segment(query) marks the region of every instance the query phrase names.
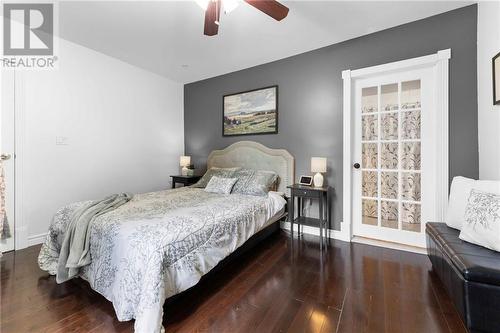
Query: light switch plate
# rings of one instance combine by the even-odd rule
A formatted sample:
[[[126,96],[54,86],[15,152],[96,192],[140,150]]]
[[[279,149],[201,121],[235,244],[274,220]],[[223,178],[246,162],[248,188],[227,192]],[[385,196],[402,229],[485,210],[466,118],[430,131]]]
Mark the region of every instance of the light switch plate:
[[[68,145],[69,138],[64,136],[57,136],[56,139],[56,145]]]

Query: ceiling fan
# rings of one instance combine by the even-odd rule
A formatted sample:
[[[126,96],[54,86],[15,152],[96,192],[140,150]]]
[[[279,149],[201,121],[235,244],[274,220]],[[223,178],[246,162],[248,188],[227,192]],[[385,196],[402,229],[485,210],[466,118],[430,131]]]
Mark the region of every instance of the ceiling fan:
[[[220,11],[223,6],[225,13],[228,13],[237,7],[240,1],[238,0],[195,0],[205,11],[204,35],[211,36],[217,35],[220,23]],[[286,17],[290,9],[275,0],[243,0],[245,2],[278,21],[280,21]]]

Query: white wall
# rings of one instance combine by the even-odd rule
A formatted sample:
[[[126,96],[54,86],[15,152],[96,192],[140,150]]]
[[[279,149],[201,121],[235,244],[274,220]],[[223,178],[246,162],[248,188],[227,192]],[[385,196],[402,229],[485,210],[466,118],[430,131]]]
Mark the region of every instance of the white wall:
[[[478,107],[479,161],[479,171],[480,179],[495,179],[500,180],[500,106],[493,106],[492,75],[492,60],[493,56],[500,52],[500,2],[496,1],[492,2],[478,2],[478,46],[477,50],[478,56],[477,73],[478,71]]]
[[[37,243],[47,230],[54,212],[61,206],[78,200],[97,199],[113,193],[126,191],[137,193],[169,188],[169,175],[179,172],[179,156],[183,154],[184,147],[183,120],[183,86],[165,78],[94,51],[60,39],[59,48],[59,69],[52,71],[22,72],[16,74],[16,97],[18,157],[22,182],[16,186],[23,196],[16,221],[20,238],[28,238],[28,243],[18,242],[17,248]],[[67,145],[56,145],[56,137],[67,137]]]

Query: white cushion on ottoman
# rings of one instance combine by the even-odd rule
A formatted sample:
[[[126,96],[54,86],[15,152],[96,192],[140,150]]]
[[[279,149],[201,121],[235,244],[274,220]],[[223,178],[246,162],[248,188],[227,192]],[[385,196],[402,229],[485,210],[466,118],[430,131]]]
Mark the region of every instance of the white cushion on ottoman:
[[[500,195],[480,191],[472,189],[465,212],[465,222],[460,233],[459,238],[465,241],[488,248],[495,251],[500,251]]]

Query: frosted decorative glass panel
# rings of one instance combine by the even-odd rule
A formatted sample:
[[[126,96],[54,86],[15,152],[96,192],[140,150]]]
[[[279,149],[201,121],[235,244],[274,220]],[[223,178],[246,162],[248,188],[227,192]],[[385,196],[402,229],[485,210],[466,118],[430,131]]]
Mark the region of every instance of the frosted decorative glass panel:
[[[378,120],[376,115],[363,115],[362,118],[362,129],[363,133],[362,136],[362,140],[364,140],[368,141],[377,140],[378,134]]]
[[[402,148],[402,169],[409,170],[420,170],[421,166],[421,146],[420,142],[404,142]]]
[[[362,207],[363,213],[362,222],[363,224],[376,225],[378,224],[378,209],[377,200],[363,199],[362,202]]]
[[[384,169],[397,169],[398,167],[398,143],[383,143],[381,146],[381,168]]]
[[[397,112],[393,113],[381,114],[381,131],[382,129],[381,138],[383,140],[397,140],[398,138],[398,113]]]
[[[362,88],[362,112],[364,113],[377,112],[378,108],[378,87],[370,87],[366,88]]]
[[[408,232],[422,232],[421,213],[422,184],[421,163],[422,114],[421,103],[421,80],[412,80],[410,81],[395,81],[377,86],[365,87],[361,89],[361,141],[362,223],[368,229],[381,227],[399,230],[408,237]],[[389,233],[386,228],[384,233]]]
[[[421,91],[420,80],[415,80],[413,81],[402,82],[401,103],[401,109],[412,109],[421,107]]]
[[[377,188],[378,187],[377,182],[377,172],[369,171],[363,171],[362,180],[362,195],[366,197],[377,197],[378,193]]]
[[[396,83],[394,84],[385,85],[381,86],[381,109],[384,111],[398,110],[399,109],[398,94],[398,84]]]
[[[381,203],[381,226],[396,229],[398,228],[398,204],[397,202],[387,201],[382,200]]]
[[[402,172],[402,198],[408,200],[416,201],[420,201],[421,197],[421,177],[420,173],[416,173]]]
[[[401,113],[402,119],[402,139],[420,139],[421,133],[421,115],[419,109],[414,111],[406,111]]]
[[[408,231],[421,232],[421,208],[420,204],[406,203],[402,203],[402,229]]]
[[[363,143],[362,146],[362,168],[374,169],[377,168],[378,151],[378,147],[377,143]]]
[[[381,194],[382,198],[393,199],[397,199],[398,197],[398,172],[382,172],[381,175]]]

